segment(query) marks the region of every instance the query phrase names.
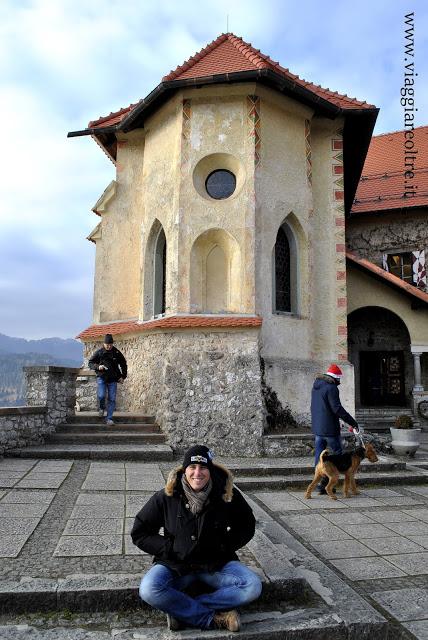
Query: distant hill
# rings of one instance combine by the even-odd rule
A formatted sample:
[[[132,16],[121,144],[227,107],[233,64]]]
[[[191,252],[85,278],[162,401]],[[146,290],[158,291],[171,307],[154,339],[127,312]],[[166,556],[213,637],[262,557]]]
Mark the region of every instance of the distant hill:
[[[20,338],[15,338],[0,334],[0,406],[21,406],[26,404],[25,397],[25,388],[23,370],[24,366],[56,365],[61,366],[80,367],[83,361],[83,345],[72,339],[65,340],[58,338],[50,338],[39,340],[27,340]]]
[[[21,338],[11,337],[0,333],[0,352],[4,352],[18,354],[23,354],[28,353],[49,355],[61,359],[83,360],[83,345],[75,339],[63,339],[55,337],[36,340],[28,340]]]

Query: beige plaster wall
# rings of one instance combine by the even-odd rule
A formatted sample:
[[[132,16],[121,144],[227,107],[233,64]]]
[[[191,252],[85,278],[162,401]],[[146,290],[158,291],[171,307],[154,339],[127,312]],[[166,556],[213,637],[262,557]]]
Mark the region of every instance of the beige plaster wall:
[[[411,307],[411,300],[391,287],[388,286],[350,265],[348,269],[348,314],[357,309],[368,306],[376,306],[385,308],[397,314],[404,322],[409,332],[412,345],[428,345],[428,309],[423,309],[413,310]]]

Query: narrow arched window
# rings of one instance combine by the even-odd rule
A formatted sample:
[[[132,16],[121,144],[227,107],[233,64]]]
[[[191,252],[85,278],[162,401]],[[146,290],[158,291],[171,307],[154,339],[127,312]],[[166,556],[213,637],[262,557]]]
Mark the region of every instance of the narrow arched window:
[[[291,282],[292,282],[291,271],[291,259],[290,244],[287,235],[281,226],[277,235],[274,253],[275,285],[275,310],[283,312],[292,312],[292,307]]]
[[[161,228],[158,234],[156,241],[154,256],[154,279],[153,277],[154,293],[153,297],[154,303],[154,308],[153,315],[156,316],[165,313],[166,306],[165,302],[166,298],[166,238],[163,228]]]

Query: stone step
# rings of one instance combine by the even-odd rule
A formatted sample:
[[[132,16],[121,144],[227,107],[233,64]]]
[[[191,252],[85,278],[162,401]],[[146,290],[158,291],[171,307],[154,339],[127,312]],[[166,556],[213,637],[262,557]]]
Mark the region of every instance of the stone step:
[[[243,491],[252,491],[264,489],[270,489],[274,490],[283,489],[294,487],[298,488],[307,487],[313,478],[313,474],[290,474],[281,476],[268,476],[264,475],[256,476],[245,476],[237,475],[235,478],[235,483],[238,488]],[[369,485],[384,486],[404,484],[422,484],[427,482],[427,475],[415,470],[400,470],[396,471],[386,471],[368,472],[357,475],[357,485]],[[344,482],[342,476],[339,485],[339,487]]]
[[[132,412],[121,412],[119,411],[114,413],[114,418],[117,422],[124,423],[155,423],[155,417],[144,413]],[[77,423],[91,423],[100,421],[98,414],[98,412],[83,411],[81,412],[76,412],[73,416],[69,417],[67,421],[72,424]]]
[[[69,433],[80,432],[87,430],[93,433],[96,432],[117,432],[119,433],[123,431],[141,433],[161,433],[160,427],[155,423],[146,423],[142,422],[134,423],[121,422],[115,421],[115,424],[111,426],[106,425],[105,421],[99,418],[97,422],[87,422],[65,423],[62,424],[57,427],[56,432],[65,432]]]
[[[268,459],[264,462],[257,460],[252,464],[247,466],[241,463],[239,466],[232,464],[226,465],[236,477],[243,476],[271,476],[311,474],[313,471],[314,466],[312,457],[303,462],[297,460],[293,463],[293,459],[288,460],[279,464],[273,463]],[[363,473],[372,473],[380,471],[398,471],[406,469],[406,462],[389,459],[380,459],[378,463],[371,463],[363,461],[359,469],[359,474]]]
[[[138,433],[125,431],[123,432],[100,432],[94,433],[88,432],[56,433],[46,439],[46,444],[78,444],[82,445],[93,444],[103,444],[107,445],[114,444],[163,444],[165,441],[165,436],[160,433]]]
[[[44,445],[38,445],[15,449],[5,452],[5,457],[61,459],[133,460],[145,460],[151,462],[169,461],[173,460],[173,453],[171,449],[168,445],[125,445],[121,444],[109,445],[69,445],[48,444]]]
[[[93,612],[141,608],[151,611],[151,607],[139,599],[138,588],[142,574],[118,574],[96,574],[72,576],[63,579],[29,578],[24,581],[15,581],[0,582],[0,610],[4,613],[27,613],[35,611],[60,611],[66,609],[72,612]],[[304,600],[310,605],[306,581],[301,577],[287,576],[285,580],[262,580],[263,589],[258,604],[271,606],[274,601],[283,599],[290,600]]]

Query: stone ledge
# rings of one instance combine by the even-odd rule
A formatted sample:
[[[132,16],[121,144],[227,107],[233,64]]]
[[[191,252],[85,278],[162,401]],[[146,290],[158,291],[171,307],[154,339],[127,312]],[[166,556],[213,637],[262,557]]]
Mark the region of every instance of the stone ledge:
[[[26,372],[32,372],[36,373],[40,372],[55,373],[71,373],[78,374],[81,369],[79,368],[64,367],[60,366],[46,365],[40,366],[24,366],[23,369]]]
[[[0,407],[0,417],[7,415],[7,416],[14,415],[27,415],[36,414],[34,415],[46,414],[48,410],[47,406],[41,406],[34,405],[36,406],[30,406],[8,407]]]

